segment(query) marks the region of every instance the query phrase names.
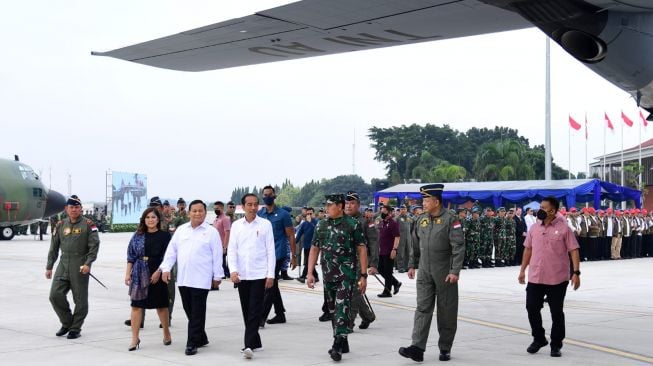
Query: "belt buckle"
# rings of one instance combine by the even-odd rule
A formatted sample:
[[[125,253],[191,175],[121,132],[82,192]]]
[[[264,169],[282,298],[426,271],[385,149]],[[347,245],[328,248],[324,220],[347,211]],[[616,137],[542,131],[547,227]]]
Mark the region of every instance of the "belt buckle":
[[[150,257],[144,256],[142,257],[143,261],[146,261],[147,262],[149,258]]]

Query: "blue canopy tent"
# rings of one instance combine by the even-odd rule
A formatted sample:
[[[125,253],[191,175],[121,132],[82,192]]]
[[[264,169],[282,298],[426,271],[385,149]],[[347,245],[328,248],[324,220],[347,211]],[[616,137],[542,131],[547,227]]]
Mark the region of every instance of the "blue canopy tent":
[[[637,208],[641,208],[641,191],[625,187],[596,179],[579,179],[577,180],[558,180],[546,181],[542,180],[448,183],[444,183],[443,199],[445,203],[462,204],[469,201],[477,201],[497,207],[503,206],[507,203],[518,203],[534,201],[538,201],[545,197],[552,196],[564,201],[567,207],[572,207],[579,203],[591,202],[595,208],[599,208],[601,199],[606,199],[616,202],[633,200]],[[420,184],[400,184],[374,193],[375,206],[379,204],[379,198],[394,198],[401,202],[405,197],[420,199],[419,188],[426,183]]]

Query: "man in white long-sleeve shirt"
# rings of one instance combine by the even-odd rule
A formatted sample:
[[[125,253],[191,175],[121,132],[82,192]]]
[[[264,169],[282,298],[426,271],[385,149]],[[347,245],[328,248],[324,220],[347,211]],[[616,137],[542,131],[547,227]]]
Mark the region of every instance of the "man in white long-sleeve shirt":
[[[259,204],[258,198],[255,194],[249,193],[242,197],[241,201],[245,216],[232,224],[231,229],[229,248],[227,257],[231,280],[238,285],[238,290],[245,327],[243,355],[246,359],[251,359],[255,350],[262,349],[261,339],[258,331],[263,313],[263,302],[265,289],[271,288],[274,282],[276,261],[274,237],[271,222],[257,215]]]
[[[212,225],[205,223],[206,213],[206,204],[200,200],[193,200],[189,206],[189,212],[190,222],[177,228],[169,244],[160,268],[164,282],[169,282],[171,268],[177,262],[177,283],[182,300],[184,310],[188,319],[188,335],[185,352],[187,356],[197,354],[197,348],[204,346],[209,343],[205,330],[206,308],[206,302],[209,290],[218,287],[224,274],[222,267],[222,245],[218,231]]]

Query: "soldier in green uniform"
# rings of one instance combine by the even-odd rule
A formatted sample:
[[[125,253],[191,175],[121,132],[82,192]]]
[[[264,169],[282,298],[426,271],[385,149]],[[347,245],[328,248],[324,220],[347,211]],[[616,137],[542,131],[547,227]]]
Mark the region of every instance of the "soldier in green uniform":
[[[516,227],[514,217],[515,214],[514,209],[509,209],[506,219],[505,229],[506,231],[506,243],[503,260],[504,260],[506,265],[510,266],[515,264],[514,261],[516,250]]]
[[[425,213],[418,217],[416,229],[413,234],[413,239],[419,242],[421,255],[416,284],[417,300],[411,346],[399,348],[399,355],[419,362],[423,361],[423,355],[427,342],[434,310],[437,303],[437,326],[440,337],[438,343],[440,351],[439,360],[444,361],[450,360],[450,354],[457,327],[458,299],[458,288],[457,284],[465,253],[464,236],[460,219],[450,214],[442,204],[442,193],[444,186],[440,184],[431,184],[420,187],[420,193],[422,194]],[[410,279],[415,279],[415,271],[412,256],[407,274]]]
[[[464,207],[460,207],[455,210],[455,214],[461,222],[463,231],[464,238],[466,239],[466,234],[468,230],[469,222],[468,217],[468,210]],[[469,257],[467,247],[468,249],[467,243],[465,253],[463,264],[463,269],[469,269]]]
[[[494,220],[494,229],[493,233],[494,245],[494,263],[496,267],[501,267],[505,266],[504,258],[505,254],[507,238],[506,227],[506,211],[504,207],[499,207],[497,211],[497,216]]]
[[[370,248],[370,237],[377,241],[373,244],[378,246],[378,231],[374,223],[370,226],[360,212],[360,199],[358,193],[354,191],[348,191],[345,200],[345,214],[355,219],[359,222],[364,235],[366,246]],[[353,327],[357,316],[360,311],[361,320],[360,329],[368,329],[371,322],[375,321],[376,317],[366,296],[360,293],[360,291],[356,285],[353,291],[353,296],[351,306],[351,315],[350,330],[353,331]],[[367,272],[367,268],[362,270],[357,266],[357,273]],[[369,249],[368,251],[368,259],[369,257]]]
[[[408,210],[406,205],[401,205],[399,214],[396,218],[397,223],[399,224],[400,240],[397,252],[396,263],[399,273],[407,272],[410,249],[412,245],[412,237],[411,233],[412,219],[408,214]]]
[[[494,246],[494,224],[493,209],[490,207],[486,207],[484,215],[481,220],[481,247],[480,251],[482,260],[482,265],[484,268],[493,267],[491,259],[492,255],[492,251]]]
[[[466,227],[465,236],[466,255],[468,258],[468,268],[472,269],[479,268],[479,261],[481,241],[481,231],[480,208],[475,205],[472,209],[472,216],[468,219]]]
[[[48,254],[45,275],[46,279],[53,279],[49,299],[61,323],[61,328],[56,332],[56,336],[62,336],[68,333],[67,339],[74,339],[80,337],[81,329],[88,311],[88,283],[91,264],[96,260],[99,247],[99,242],[98,230],[92,221],[81,218],[82,209],[81,200],[74,194],[67,200],[67,209],[68,217],[58,223],[52,235],[50,248]],[[72,291],[75,307],[73,312],[71,312],[67,296],[68,291]],[[53,277],[52,270],[61,249],[61,258]]]
[[[347,336],[350,332],[350,310],[354,287],[358,285],[361,295],[365,294],[367,282],[367,271],[358,272],[357,268],[363,269],[367,268],[367,250],[362,228],[359,221],[344,214],[345,198],[343,194],[333,194],[325,196],[328,219],[320,221],[317,226],[309,256],[307,282],[308,288],[315,288],[315,278],[313,274],[318,256],[321,252],[321,262],[324,280],[324,289],[327,299],[327,305],[329,310],[333,315],[332,325],[334,337],[334,341],[329,353],[333,361],[340,361],[343,353],[349,352]]]
[[[186,209],[186,203],[183,198],[179,198],[177,202],[177,210],[169,228],[171,232],[177,229],[176,228],[190,221]]]

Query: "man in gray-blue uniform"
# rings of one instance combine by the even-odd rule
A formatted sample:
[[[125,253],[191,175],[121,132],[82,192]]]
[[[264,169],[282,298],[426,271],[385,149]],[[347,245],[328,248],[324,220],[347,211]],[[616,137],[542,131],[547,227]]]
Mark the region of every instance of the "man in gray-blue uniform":
[[[437,304],[437,324],[440,337],[438,343],[440,351],[439,361],[450,361],[450,353],[457,327],[458,297],[458,279],[465,255],[464,235],[460,219],[454,216],[443,206],[442,198],[443,184],[431,184],[420,187],[420,192],[423,198],[424,213],[416,218],[416,225],[413,235],[413,240],[419,243],[420,256],[418,277],[416,282],[417,300],[412,337],[412,346],[399,348],[399,355],[419,362],[423,361],[423,354],[426,347],[435,305]],[[408,275],[410,279],[415,278],[414,256],[410,257]]]

